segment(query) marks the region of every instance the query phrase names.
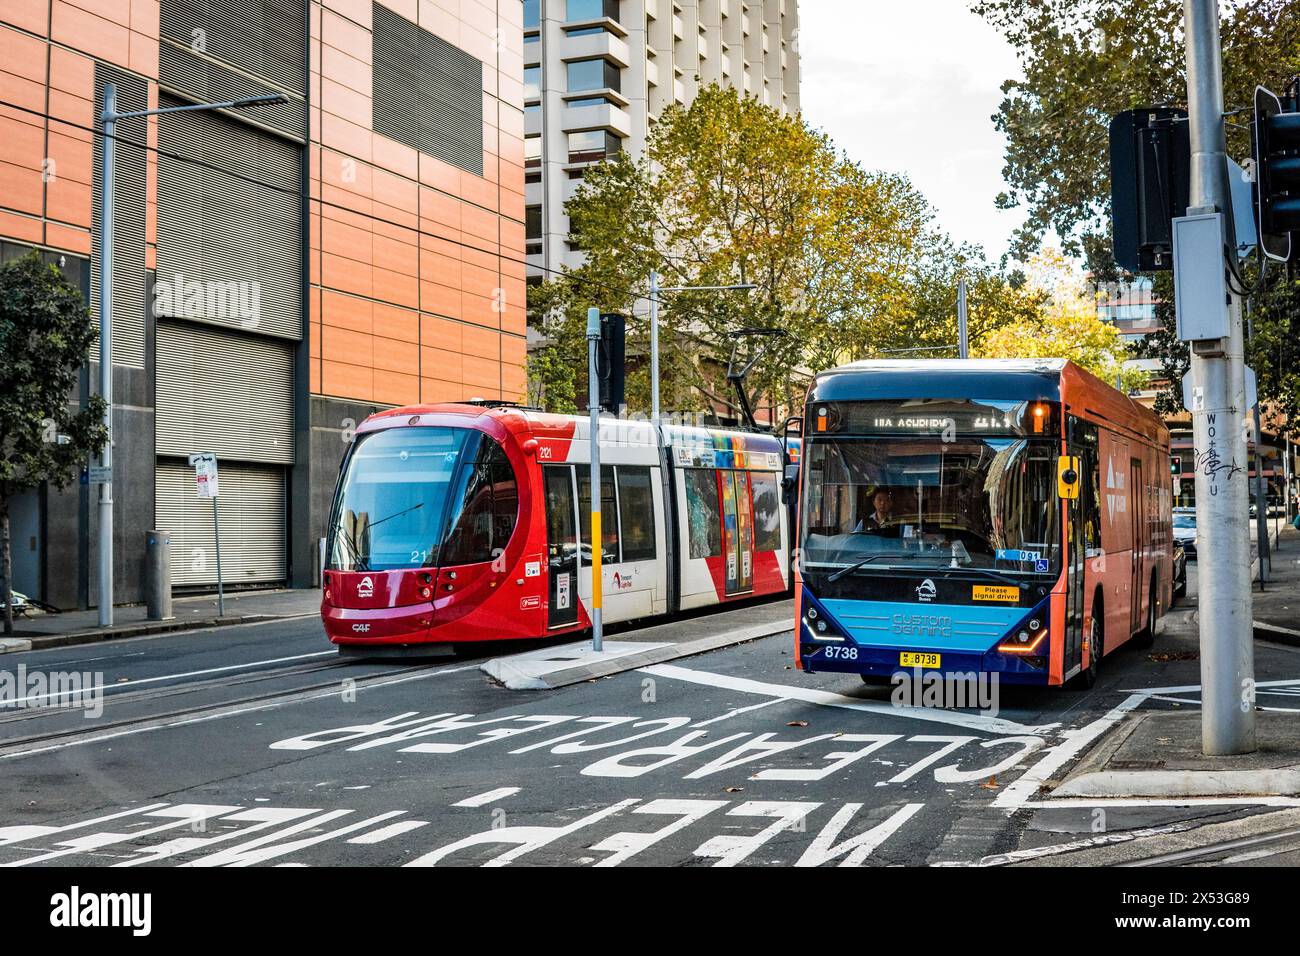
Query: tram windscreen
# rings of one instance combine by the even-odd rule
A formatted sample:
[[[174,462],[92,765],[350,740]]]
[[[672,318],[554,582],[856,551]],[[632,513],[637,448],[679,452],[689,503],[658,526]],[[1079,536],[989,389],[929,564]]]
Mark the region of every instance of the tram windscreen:
[[[460,428],[404,427],[368,433],[359,437],[340,484],[330,536],[330,569],[342,571],[380,571],[417,568],[435,564],[443,530],[448,495],[470,432]]]
[[[800,570],[807,576],[880,571],[975,568],[1016,573],[1058,573],[1060,556],[1060,502],[1057,489],[1057,442],[1042,439],[975,437],[945,441],[940,436],[825,438],[804,444],[807,466]]]

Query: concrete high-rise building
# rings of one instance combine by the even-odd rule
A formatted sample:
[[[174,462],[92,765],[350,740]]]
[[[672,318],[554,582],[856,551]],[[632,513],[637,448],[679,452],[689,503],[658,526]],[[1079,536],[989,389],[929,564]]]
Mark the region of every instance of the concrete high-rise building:
[[[569,248],[569,223],[563,207],[579,185],[586,167],[621,151],[641,154],[650,129],[670,104],[690,104],[700,87],[715,83],[738,90],[788,114],[799,112],[798,13],[794,0],[523,0],[527,258],[530,277],[540,277],[581,263],[581,253]]]

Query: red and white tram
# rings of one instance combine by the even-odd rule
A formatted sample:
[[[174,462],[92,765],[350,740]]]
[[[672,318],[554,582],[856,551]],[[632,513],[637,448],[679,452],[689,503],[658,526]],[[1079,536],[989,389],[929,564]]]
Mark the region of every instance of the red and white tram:
[[[591,626],[590,421],[508,405],[485,403],[405,407],[374,415],[361,424],[343,462],[330,518],[322,606],[326,634],[342,651],[436,653],[457,643],[532,638],[580,631]],[[609,419],[601,425],[601,464],[603,620],[610,624],[786,591],[790,581],[788,511],[782,502],[783,449],[774,435],[664,425],[660,441],[651,423]]]

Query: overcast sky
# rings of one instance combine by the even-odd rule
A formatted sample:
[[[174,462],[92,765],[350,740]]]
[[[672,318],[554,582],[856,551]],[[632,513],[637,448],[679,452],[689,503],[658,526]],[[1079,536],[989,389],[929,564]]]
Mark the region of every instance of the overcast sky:
[[[1023,217],[1019,211],[998,211],[993,199],[1005,187],[1001,173],[1004,142],[990,121],[1001,99],[1000,83],[1019,74],[1015,55],[998,33],[968,11],[968,0],[799,0],[802,110],[808,122],[828,133],[840,147],[868,168],[906,173],[937,210],[941,227],[956,239],[982,244],[992,260],[1000,257]]]

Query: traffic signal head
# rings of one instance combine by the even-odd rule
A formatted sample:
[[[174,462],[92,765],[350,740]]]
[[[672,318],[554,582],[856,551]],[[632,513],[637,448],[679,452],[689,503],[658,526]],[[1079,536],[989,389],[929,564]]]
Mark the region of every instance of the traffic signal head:
[[[1130,273],[1173,269],[1173,219],[1185,215],[1190,202],[1190,142],[1186,110],[1166,107],[1148,107],[1121,112],[1112,118],[1109,131],[1110,155],[1112,230],[1115,260]]]
[[[1292,233],[1300,233],[1300,112],[1285,111],[1279,97],[1260,85],[1256,90],[1253,132],[1253,151],[1256,187],[1256,218],[1261,249],[1272,258],[1285,261],[1292,257]]]

